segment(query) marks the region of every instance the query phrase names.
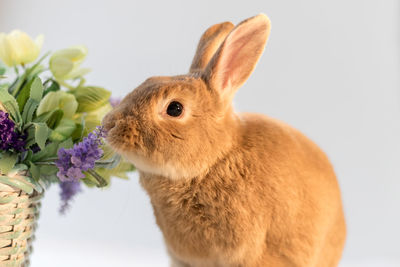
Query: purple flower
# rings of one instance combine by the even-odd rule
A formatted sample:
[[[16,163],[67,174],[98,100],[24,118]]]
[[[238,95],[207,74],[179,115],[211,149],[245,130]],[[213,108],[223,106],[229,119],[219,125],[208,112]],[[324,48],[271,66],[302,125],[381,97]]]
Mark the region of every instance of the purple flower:
[[[102,127],[98,126],[93,132],[88,134],[88,136],[83,139],[83,141],[74,145],[73,148],[67,149],[61,148],[58,152],[58,159],[55,163],[59,170],[57,175],[62,182],[71,181],[77,181],[85,176],[82,172],[94,168],[96,161],[100,159],[103,154],[103,150],[99,147],[103,144],[101,139],[105,137],[105,133]]]
[[[81,185],[80,181],[66,181],[60,183],[61,192],[60,194],[62,203],[60,209],[60,211],[63,215],[65,212],[69,207],[69,203],[76,194],[81,191]]]
[[[62,204],[60,210],[63,214],[69,206],[69,202],[80,190],[80,180],[86,176],[82,172],[94,168],[96,161],[100,159],[103,154],[103,150],[99,147],[103,144],[101,139],[105,137],[105,133],[102,127],[97,127],[93,132],[88,134],[88,136],[84,138],[82,142],[75,144],[73,148],[67,149],[61,148],[58,152],[58,159],[55,163],[59,170],[57,175],[61,181],[60,185],[61,189],[61,196]]]
[[[21,152],[24,151],[26,135],[24,135],[20,133],[15,130],[15,123],[9,118],[9,114],[4,112],[0,110],[0,150],[13,150],[17,152]]]
[[[117,106],[121,101],[121,99],[117,98],[112,98],[112,96],[109,100],[110,103],[113,108]]]

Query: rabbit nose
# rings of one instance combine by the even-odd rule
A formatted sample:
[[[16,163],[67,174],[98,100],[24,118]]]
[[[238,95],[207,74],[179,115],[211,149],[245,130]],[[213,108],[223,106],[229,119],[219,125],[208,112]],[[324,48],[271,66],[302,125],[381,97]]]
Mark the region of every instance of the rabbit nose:
[[[109,112],[104,118],[102,122],[104,128],[107,132],[111,130],[111,129],[115,127],[117,120],[118,120],[116,115],[112,112]]]

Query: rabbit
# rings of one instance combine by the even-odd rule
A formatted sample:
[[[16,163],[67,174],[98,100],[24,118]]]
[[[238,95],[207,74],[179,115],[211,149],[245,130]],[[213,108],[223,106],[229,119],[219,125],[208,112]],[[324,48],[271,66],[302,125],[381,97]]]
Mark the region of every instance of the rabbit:
[[[149,195],[157,223],[162,232],[171,261],[171,267],[274,267],[285,266],[324,267],[337,266],[345,243],[346,229],[340,190],[333,168],[324,152],[315,144],[297,130],[280,121],[261,114],[237,113],[233,110],[232,99],[235,93],[250,76],[263,51],[270,32],[270,21],[266,15],[260,14],[245,20],[236,26],[229,22],[214,25],[204,32],[200,40],[188,74],[169,77],[151,77],[126,96],[103,120],[104,129],[108,132],[107,141],[112,148],[135,165],[139,173],[141,185]]]

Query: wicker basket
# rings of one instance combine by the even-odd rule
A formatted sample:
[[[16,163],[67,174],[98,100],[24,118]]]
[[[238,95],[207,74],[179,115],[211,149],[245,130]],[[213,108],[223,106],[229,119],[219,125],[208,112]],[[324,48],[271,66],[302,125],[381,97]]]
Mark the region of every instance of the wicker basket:
[[[43,186],[39,185],[30,178],[20,173],[18,175],[8,176],[0,175],[0,267],[25,267],[29,266],[29,256],[32,251],[32,242],[34,239],[34,233],[37,226],[37,222],[40,208],[40,200],[43,194]]]

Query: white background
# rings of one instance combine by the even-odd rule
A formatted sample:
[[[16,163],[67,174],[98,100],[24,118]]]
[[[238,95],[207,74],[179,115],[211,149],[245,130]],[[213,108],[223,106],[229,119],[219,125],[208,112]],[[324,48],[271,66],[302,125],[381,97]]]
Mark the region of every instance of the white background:
[[[290,123],[312,138],[327,152],[335,167],[342,190],[348,226],[348,238],[341,266],[400,266],[400,101],[399,88],[400,60],[399,49],[400,3],[394,0],[350,0],[232,1],[130,1],[116,0],[108,1],[0,0],[0,32],[8,32],[17,27],[35,37],[39,32],[46,35],[44,50],[54,50],[77,44],[87,44],[90,53],[84,66],[94,69],[88,76],[89,83],[104,86],[112,91],[115,96],[123,96],[149,76],[182,74],[187,71],[200,35],[210,25],[228,20],[235,23],[261,12],[268,14],[272,21],[272,32],[266,51],[249,81],[239,91],[235,99],[236,110],[265,113]],[[68,215],[64,217],[58,215],[58,187],[51,188],[44,198],[32,267],[103,266],[168,266],[168,259],[164,250],[162,236],[155,223],[148,197],[139,185],[137,174],[132,174],[129,181],[115,179],[111,188],[102,191],[87,190],[77,197]]]

